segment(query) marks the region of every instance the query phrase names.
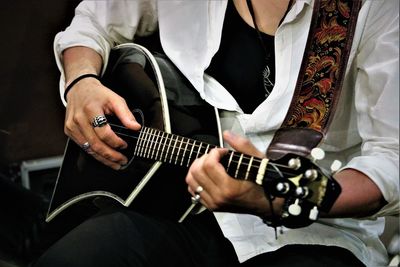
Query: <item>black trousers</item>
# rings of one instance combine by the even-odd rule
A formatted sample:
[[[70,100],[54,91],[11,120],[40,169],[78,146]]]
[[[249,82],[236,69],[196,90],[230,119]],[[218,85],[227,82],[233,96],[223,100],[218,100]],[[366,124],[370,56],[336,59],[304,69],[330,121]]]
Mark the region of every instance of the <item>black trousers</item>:
[[[181,224],[161,219],[146,216],[130,211],[119,209],[104,212],[88,220],[73,230],[55,244],[36,262],[35,267],[51,266],[64,267],[115,266],[146,267],[173,266],[181,267],[185,266],[196,267],[232,267],[239,266],[250,267],[273,266],[305,266],[309,267],[316,266],[363,266],[352,253],[342,248],[308,245],[287,246],[275,252],[262,254],[242,264],[238,262],[234,249],[228,240],[224,238],[213,215],[207,211],[192,217]]]

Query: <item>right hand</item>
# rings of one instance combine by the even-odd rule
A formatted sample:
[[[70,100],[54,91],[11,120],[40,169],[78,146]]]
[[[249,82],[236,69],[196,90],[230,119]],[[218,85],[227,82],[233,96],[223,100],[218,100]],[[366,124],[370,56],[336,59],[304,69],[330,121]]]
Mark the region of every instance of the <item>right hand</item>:
[[[120,169],[122,165],[126,164],[128,160],[123,154],[117,151],[117,149],[123,149],[127,148],[127,143],[122,139],[116,135],[108,124],[102,127],[92,127],[93,118],[98,115],[108,115],[112,114],[116,115],[124,126],[133,130],[139,130],[141,126],[136,120],[127,105],[125,100],[108,88],[104,86],[97,79],[88,77],[81,80],[73,86],[67,95],[67,102],[64,133],[81,146],[87,141],[90,145],[88,153],[104,164],[116,170]]]

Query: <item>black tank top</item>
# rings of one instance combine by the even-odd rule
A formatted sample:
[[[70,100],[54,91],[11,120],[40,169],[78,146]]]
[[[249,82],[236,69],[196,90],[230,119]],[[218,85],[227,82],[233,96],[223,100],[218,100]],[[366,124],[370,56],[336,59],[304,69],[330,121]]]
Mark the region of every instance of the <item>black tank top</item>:
[[[266,98],[266,91],[264,87],[263,71],[268,63],[270,71],[269,80],[274,83],[275,76],[274,37],[263,33],[261,33],[263,40],[265,46],[270,55],[267,63],[265,52],[263,46],[258,38],[256,30],[250,26],[245,22],[237,11],[232,1],[228,1],[228,5],[223,26],[221,43],[218,51],[213,58],[209,67],[207,68],[206,73],[212,76],[226,88],[231,93],[245,113],[252,113],[257,106]]]

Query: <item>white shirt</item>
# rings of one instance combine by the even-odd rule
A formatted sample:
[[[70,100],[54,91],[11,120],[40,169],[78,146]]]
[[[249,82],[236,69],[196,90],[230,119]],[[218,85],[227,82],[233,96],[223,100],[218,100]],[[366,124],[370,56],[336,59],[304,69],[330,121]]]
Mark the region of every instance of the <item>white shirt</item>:
[[[383,232],[384,222],[383,216],[399,212],[399,111],[399,24],[399,4],[397,0],[366,0],[361,8],[340,100],[330,129],[321,146],[328,155],[320,164],[326,166],[335,158],[345,163],[345,168],[354,168],[368,175],[378,186],[388,204],[372,217],[363,219],[322,219],[308,227],[297,229],[282,229],[284,233],[275,239],[273,229],[269,228],[257,216],[226,213],[215,213],[224,235],[232,242],[241,262],[261,253],[275,250],[287,244],[311,244],[334,245],[349,249],[368,266],[387,265],[386,251],[377,237]],[[220,109],[234,112],[221,112],[222,126],[247,135],[262,152],[267,148],[275,130],[279,128],[285,118],[292,96],[300,67],[312,14],[313,0],[297,0],[275,34],[276,83],[271,95],[251,114],[244,114],[232,96],[216,81],[203,73],[219,46],[224,15],[227,4],[226,0],[183,1],[175,0],[157,2],[148,0],[111,0],[107,1],[83,1],[76,10],[76,15],[68,28],[56,36],[54,46],[57,63],[61,71],[60,88],[61,96],[64,90],[64,78],[62,66],[62,51],[68,47],[81,45],[93,48],[102,56],[106,67],[109,51],[113,45],[132,41],[135,35],[145,35],[155,31],[158,22],[163,49],[173,62],[191,82],[205,100]]]

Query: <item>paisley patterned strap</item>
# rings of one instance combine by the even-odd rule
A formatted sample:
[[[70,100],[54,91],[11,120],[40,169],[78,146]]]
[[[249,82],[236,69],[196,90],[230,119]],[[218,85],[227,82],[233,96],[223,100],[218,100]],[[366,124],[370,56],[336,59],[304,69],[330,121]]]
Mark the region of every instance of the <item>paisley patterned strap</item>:
[[[310,30],[293,98],[289,110],[283,123],[271,143],[267,151],[267,157],[278,158],[289,152],[298,153],[306,156],[323,138],[333,117],[340,94],[353,37],[359,10],[361,6],[361,0],[315,0]],[[292,132],[295,136],[298,128],[300,128],[302,143],[298,144],[294,142]]]

